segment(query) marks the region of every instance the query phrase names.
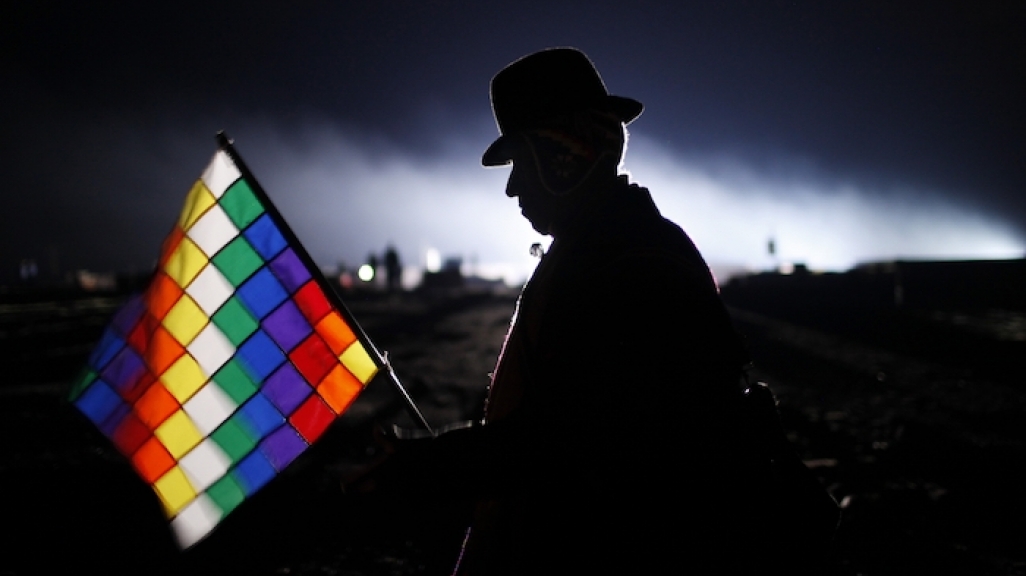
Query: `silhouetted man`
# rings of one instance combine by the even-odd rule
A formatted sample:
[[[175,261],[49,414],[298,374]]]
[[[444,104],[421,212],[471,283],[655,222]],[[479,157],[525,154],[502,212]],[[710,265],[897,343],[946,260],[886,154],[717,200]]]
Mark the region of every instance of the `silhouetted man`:
[[[491,104],[501,136],[482,155],[485,166],[512,166],[505,192],[537,231],[554,239],[524,289],[494,372],[481,422],[425,441],[400,442],[395,455],[380,471],[380,485],[474,499],[474,514],[455,573],[468,575],[541,574],[757,573],[780,568],[768,562],[763,526],[749,512],[755,498],[738,412],[745,355],[705,261],[685,231],[661,215],[648,192],[619,171],[627,140],[626,125],[642,114],[642,103],[610,94],[589,59],[579,50],[558,47],[529,55],[502,69],[491,81]]]

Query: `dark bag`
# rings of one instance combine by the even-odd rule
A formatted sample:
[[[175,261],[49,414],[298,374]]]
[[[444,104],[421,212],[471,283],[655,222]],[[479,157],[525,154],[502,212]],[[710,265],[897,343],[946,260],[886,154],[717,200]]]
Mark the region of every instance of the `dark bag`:
[[[830,561],[834,536],[840,522],[841,510],[836,501],[802,460],[788,438],[781,423],[775,396],[766,383],[758,382],[744,388],[743,412],[749,425],[763,479],[762,486],[754,488],[758,496],[759,515],[765,523],[753,537],[764,539],[768,553],[776,555],[781,562],[812,567],[824,566]]]

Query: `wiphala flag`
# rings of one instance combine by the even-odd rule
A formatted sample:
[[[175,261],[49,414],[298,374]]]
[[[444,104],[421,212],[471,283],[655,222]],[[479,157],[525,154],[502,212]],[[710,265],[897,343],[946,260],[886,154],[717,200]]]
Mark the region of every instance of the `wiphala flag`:
[[[144,292],[128,301],[113,317],[71,393],[71,402],[112,441],[159,497],[180,547],[188,548],[208,535],[227,515],[281,472],[317,439],[385,365],[381,357],[338,298],[225,137],[219,133],[220,147],[189,192],[176,224],[164,242],[153,278]]]

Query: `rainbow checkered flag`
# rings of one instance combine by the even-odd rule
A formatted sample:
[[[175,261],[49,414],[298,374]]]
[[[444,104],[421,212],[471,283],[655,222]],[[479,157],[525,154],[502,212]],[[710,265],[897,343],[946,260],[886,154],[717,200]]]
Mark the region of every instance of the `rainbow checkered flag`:
[[[218,134],[221,146],[189,192],[179,219],[163,245],[159,264],[147,289],[116,312],[71,392],[71,402],[108,437],[158,495],[180,547],[186,549],[207,536],[228,514],[279,474],[325,432],[380,370],[388,367],[320,273],[223,134]]]

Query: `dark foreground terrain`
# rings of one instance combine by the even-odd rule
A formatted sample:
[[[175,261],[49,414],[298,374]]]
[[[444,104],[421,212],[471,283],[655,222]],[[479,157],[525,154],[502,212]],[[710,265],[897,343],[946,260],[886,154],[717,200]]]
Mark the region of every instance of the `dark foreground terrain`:
[[[1008,311],[861,309],[797,298],[789,302],[754,298],[742,290],[724,290],[739,328],[748,338],[755,362],[754,378],[768,382],[779,396],[782,417],[795,446],[845,510],[836,548],[842,575],[1026,575],[1026,383],[1019,365],[1026,356],[1026,316]],[[398,395],[381,379],[373,381],[357,402],[304,457],[227,519],[212,536],[185,554],[176,552],[155,498],[97,432],[64,400],[69,384],[119,299],[115,298],[53,298],[13,301],[0,305],[0,484],[3,488],[5,536],[0,539],[0,575],[61,574],[285,574],[357,576],[439,574],[451,565],[462,530],[462,514],[441,506],[381,501],[366,495],[342,495],[338,482],[375,456],[371,430],[379,422],[412,426]],[[516,294],[475,293],[441,296],[363,297],[347,300],[350,308],[434,426],[478,416],[485,385],[513,308]]]

